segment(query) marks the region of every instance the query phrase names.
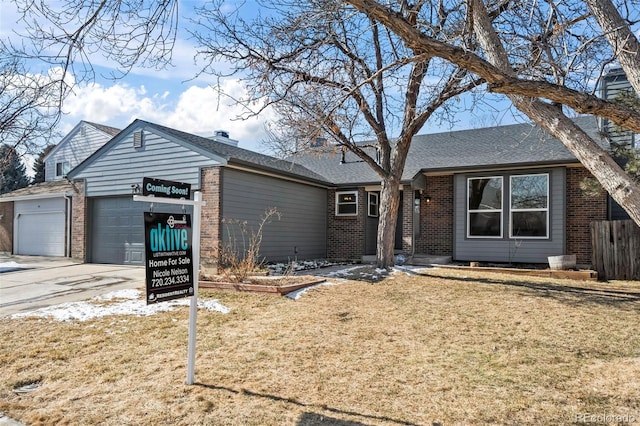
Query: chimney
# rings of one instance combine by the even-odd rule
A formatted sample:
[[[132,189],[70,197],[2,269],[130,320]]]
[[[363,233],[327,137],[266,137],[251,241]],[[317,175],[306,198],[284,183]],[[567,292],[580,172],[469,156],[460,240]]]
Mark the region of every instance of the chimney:
[[[238,140],[231,139],[229,136],[229,132],[225,130],[216,130],[213,136],[209,138],[215,141],[236,147],[237,147],[239,142]]]
[[[322,137],[316,137],[315,139],[310,142],[310,147],[314,148],[325,147],[327,144],[327,139]]]

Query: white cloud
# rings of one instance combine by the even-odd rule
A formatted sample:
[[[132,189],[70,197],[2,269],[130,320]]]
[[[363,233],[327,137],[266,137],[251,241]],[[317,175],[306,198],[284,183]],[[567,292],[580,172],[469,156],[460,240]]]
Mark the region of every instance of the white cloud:
[[[266,110],[257,118],[241,119],[249,110],[235,103],[234,99],[240,99],[245,97],[245,90],[238,80],[228,80],[223,82],[219,90],[209,87],[192,86],[181,94],[175,109],[168,118],[167,122],[169,126],[178,128],[182,127],[194,133],[210,136],[216,130],[225,130],[229,132],[231,138],[240,140],[240,145],[251,142],[256,143],[264,138],[264,123],[273,118],[273,114]]]
[[[67,115],[61,131],[69,131],[80,119],[121,128],[125,127],[137,118],[196,134],[204,136],[211,136],[215,130],[227,130],[232,138],[240,141],[239,147],[261,151],[260,143],[265,137],[265,123],[273,118],[273,113],[267,110],[259,116],[244,120],[238,118],[248,111],[232,100],[244,98],[246,91],[239,80],[227,80],[221,83],[220,91],[208,86],[191,85],[177,96],[168,91],[153,94],[146,85],[131,86],[121,81],[109,87],[95,83],[75,88],[75,92],[65,103],[64,109]],[[183,85],[172,85],[175,90]]]
[[[196,65],[194,58],[197,50],[193,40],[189,39],[187,29],[193,27],[187,18],[194,15],[192,1],[187,1],[181,8],[182,19],[181,26],[172,51],[172,65],[166,69],[157,70],[136,66],[122,79],[113,81],[105,77],[117,72],[117,64],[98,52],[90,56],[96,80],[92,82],[77,82],[72,95],[65,101],[64,108],[65,115],[57,130],[63,135],[69,131],[82,119],[121,128],[127,127],[136,117],[189,132],[207,136],[219,129],[228,130],[232,138],[240,141],[240,147],[262,151],[259,142],[265,138],[264,123],[273,117],[272,113],[264,113],[259,117],[243,121],[236,118],[245,111],[207,85],[220,84],[223,92],[237,99],[244,97],[244,89],[238,80],[228,80],[218,83],[215,76],[200,73],[202,64]],[[24,33],[26,24],[19,21],[20,14],[14,4],[3,2],[4,11],[0,16],[0,36],[18,39],[12,31]],[[229,66],[220,63],[219,70]],[[69,74],[65,78],[73,80],[73,75]],[[72,86],[75,81],[68,81]]]
[[[122,123],[123,120],[130,120],[135,117],[157,114],[164,106],[158,96],[147,97],[144,87],[135,88],[121,83],[108,87],[97,84],[92,84],[76,88],[75,93],[67,99],[64,105],[65,112],[78,121],[83,119],[104,124],[109,124],[114,121]]]

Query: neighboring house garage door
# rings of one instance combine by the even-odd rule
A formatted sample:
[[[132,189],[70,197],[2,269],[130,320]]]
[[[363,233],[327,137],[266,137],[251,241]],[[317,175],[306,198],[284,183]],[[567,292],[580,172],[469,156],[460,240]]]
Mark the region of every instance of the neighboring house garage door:
[[[143,212],[150,210],[150,203],[133,201],[133,197],[130,195],[121,197],[98,197],[90,199],[90,239],[88,245],[90,249],[89,262],[97,263],[143,265],[145,256],[144,241],[144,225]],[[155,203],[153,210],[159,212],[181,212],[180,206]]]
[[[14,205],[15,212],[14,253],[20,255],[65,256],[65,198],[53,198],[51,199],[44,199],[21,201],[16,201]]]

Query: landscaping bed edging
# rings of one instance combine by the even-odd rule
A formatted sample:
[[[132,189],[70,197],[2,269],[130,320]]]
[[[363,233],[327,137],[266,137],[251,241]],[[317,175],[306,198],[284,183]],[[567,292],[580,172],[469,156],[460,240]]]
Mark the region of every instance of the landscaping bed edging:
[[[267,293],[273,293],[281,295],[285,295],[291,292],[325,282],[325,278],[309,277],[302,282],[291,284],[277,285],[268,283],[269,280],[264,280],[265,284],[249,283],[236,283],[220,281],[215,281],[199,280],[199,288],[228,290]],[[298,275],[295,280],[300,281],[302,278]]]

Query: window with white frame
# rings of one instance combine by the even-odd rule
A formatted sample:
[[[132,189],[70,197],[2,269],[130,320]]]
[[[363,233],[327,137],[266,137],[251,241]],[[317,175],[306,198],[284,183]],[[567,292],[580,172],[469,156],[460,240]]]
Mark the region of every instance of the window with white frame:
[[[56,174],[55,176],[60,178],[66,176],[67,174],[70,170],[70,164],[67,160],[62,162],[56,162]]]
[[[510,177],[510,238],[549,238],[549,174],[532,174],[530,175],[514,175]]]
[[[379,215],[379,194],[376,192],[368,192],[368,216],[371,217],[378,217]]]
[[[467,236],[471,238],[502,238],[502,210],[503,188],[503,178],[498,176],[496,177],[486,177],[468,178],[467,183]]]
[[[341,192],[336,192],[336,216],[352,216],[357,215],[357,207],[358,195],[357,191],[345,191]]]

